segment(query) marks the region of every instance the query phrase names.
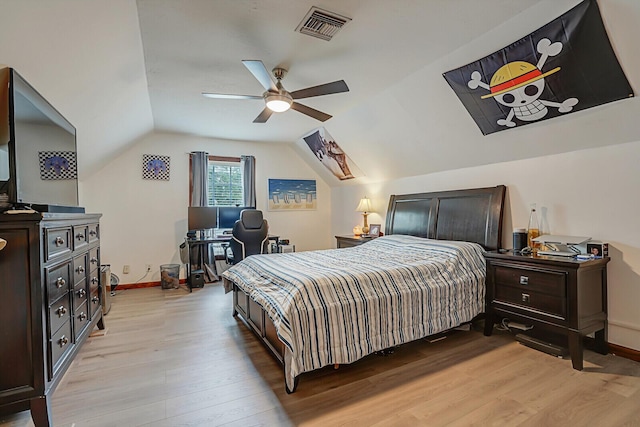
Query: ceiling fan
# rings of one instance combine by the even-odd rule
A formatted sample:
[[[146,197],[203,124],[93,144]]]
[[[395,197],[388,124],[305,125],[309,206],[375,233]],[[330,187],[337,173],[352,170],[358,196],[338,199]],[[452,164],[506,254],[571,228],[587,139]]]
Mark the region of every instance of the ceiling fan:
[[[255,118],[254,123],[265,123],[274,112],[283,112],[292,109],[323,122],[327,120],[332,116],[294,101],[300,99],[350,91],[344,80],[337,81],[290,92],[285,89],[281,82],[288,70],[279,67],[275,67],[272,71],[276,81],[272,79],[264,64],[259,60],[243,60],[242,62],[266,90],[261,96],[255,95],[242,95],[207,93],[201,93],[206,97],[224,99],[263,99],[266,105],[262,112]]]

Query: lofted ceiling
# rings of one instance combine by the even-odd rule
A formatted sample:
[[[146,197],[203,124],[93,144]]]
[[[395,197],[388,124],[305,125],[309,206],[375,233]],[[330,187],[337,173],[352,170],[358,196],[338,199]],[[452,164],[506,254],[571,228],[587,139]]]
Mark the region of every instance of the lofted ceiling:
[[[364,173],[363,182],[397,178],[640,140],[640,129],[635,125],[640,109],[635,98],[484,137],[442,77],[442,73],[483,57],[536,29],[575,6],[580,0],[107,0],[84,2],[73,0],[0,0],[0,62],[14,67],[42,93],[78,128],[80,177],[87,176],[104,166],[143,136],[153,131],[168,132],[231,140],[292,143],[312,167],[321,169],[310,153],[299,148],[299,137],[323,125]],[[323,123],[295,111],[275,114],[264,124],[252,123],[265,106],[262,100],[228,100],[204,98],[200,92],[261,95],[264,89],[242,63],[243,59],[262,60],[269,71],[276,66],[290,70],[282,82],[288,91],[344,79],[350,92],[305,99],[301,103],[334,116]],[[598,0],[611,41],[633,88],[637,89],[640,78],[640,29],[640,3],[636,0]],[[297,26],[313,5],[353,19],[329,42],[295,32]]]
[[[261,95],[265,90],[242,64],[243,59],[262,60],[267,68],[282,67],[289,70],[282,83],[290,91],[344,79],[351,92],[307,99],[300,102],[336,117],[363,103],[409,75],[531,5],[531,0],[491,0],[492,8],[478,7],[483,2],[439,0],[435,1],[345,0],[251,0],[191,0],[178,2],[174,0],[137,0],[152,110],[156,129],[230,139],[268,141],[293,141],[322,123],[294,111],[273,115],[265,125],[251,123],[264,107],[263,100],[221,100],[201,97],[200,92]],[[313,5],[352,19],[329,42],[294,31]],[[465,30],[453,30],[450,37],[441,37],[451,29],[452,22]]]

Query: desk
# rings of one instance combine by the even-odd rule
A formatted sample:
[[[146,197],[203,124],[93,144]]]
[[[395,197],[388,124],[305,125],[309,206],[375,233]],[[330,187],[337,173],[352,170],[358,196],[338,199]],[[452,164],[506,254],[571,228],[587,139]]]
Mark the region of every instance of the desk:
[[[191,238],[184,238],[188,249],[188,259],[186,264],[187,286],[191,293],[193,286],[192,274],[199,273],[206,277],[209,277],[209,281],[202,281],[208,283],[220,280],[215,263],[216,257],[214,253],[212,260],[211,252],[208,250],[210,244],[221,244],[228,243],[232,238],[232,234],[226,234],[213,237]],[[278,241],[280,236],[274,235],[268,235],[268,240],[273,240]]]
[[[218,236],[209,238],[186,238],[185,240],[188,250],[188,259],[186,264],[187,286],[191,293],[194,283],[192,275],[197,272],[210,279],[208,280],[203,279],[202,284],[219,280],[216,265],[216,256],[209,249],[209,245],[214,244],[220,244],[228,242],[233,236],[229,235]]]

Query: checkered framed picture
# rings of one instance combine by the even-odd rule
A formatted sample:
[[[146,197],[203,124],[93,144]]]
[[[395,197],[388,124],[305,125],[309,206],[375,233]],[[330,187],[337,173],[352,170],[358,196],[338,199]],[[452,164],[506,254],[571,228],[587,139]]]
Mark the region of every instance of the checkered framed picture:
[[[170,178],[170,156],[165,156],[145,154],[143,155],[142,170],[142,175],[143,179],[154,180],[164,180],[168,181]]]
[[[77,179],[77,170],[76,153],[73,151],[44,151],[38,153],[39,158],[40,174],[42,180],[70,180]]]

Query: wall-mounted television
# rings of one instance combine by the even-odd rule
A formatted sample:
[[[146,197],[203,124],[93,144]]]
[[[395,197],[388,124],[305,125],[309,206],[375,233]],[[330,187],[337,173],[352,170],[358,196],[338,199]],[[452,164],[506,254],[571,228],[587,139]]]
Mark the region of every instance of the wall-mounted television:
[[[78,195],[76,133],[75,127],[68,121],[22,77],[13,68],[1,68],[0,76],[0,211],[29,207],[39,212],[84,212],[83,208],[79,207]]]

